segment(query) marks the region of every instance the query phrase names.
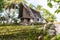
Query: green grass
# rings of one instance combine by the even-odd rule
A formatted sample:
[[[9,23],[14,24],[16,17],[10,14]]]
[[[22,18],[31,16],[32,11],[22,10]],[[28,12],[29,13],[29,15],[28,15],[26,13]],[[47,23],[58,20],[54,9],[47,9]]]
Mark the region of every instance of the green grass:
[[[0,38],[3,40],[11,40],[9,39],[16,40],[37,40],[37,38],[42,32],[41,26],[40,25],[36,25],[30,26],[32,25],[28,26],[16,25],[11,25],[9,26],[0,26]]]
[[[27,26],[17,25],[0,25],[0,39],[3,40],[37,40],[38,39],[38,35],[39,36],[44,32],[42,30],[44,29],[40,28],[44,26],[42,25],[31,25]],[[60,40],[60,35],[57,35],[53,37],[50,37],[48,33],[46,32],[49,30],[46,30],[45,33],[46,33],[44,37],[44,40]]]

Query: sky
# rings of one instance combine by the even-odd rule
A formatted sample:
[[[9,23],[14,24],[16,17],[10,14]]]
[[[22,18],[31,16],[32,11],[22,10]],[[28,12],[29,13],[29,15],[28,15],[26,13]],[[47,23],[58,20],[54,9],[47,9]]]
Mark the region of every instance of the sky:
[[[55,3],[52,1],[53,6],[54,4],[53,8],[49,8],[47,5],[47,0],[26,0],[28,3],[29,5],[31,3],[35,6],[39,5],[48,10],[52,13],[54,13],[54,12],[58,7],[58,5],[54,5],[58,3]],[[60,13],[58,14],[55,13],[56,18],[57,22],[60,22]]]

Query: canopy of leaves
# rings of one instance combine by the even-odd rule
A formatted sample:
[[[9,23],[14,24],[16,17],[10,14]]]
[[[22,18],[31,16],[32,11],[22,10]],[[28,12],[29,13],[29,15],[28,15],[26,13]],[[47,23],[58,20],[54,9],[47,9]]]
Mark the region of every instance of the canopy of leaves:
[[[60,11],[60,9],[58,9],[54,12],[57,13],[59,13]]]
[[[59,13],[60,11],[60,5],[59,7],[55,12],[55,13]]]
[[[44,12],[43,16],[47,21],[48,22],[54,22],[55,18],[54,14],[50,13],[48,10],[44,9],[41,10]]]
[[[54,5],[50,2],[52,1],[56,2],[59,6],[57,10],[56,9],[55,13],[59,13],[60,11],[60,7],[59,9],[60,5],[60,0],[47,0],[48,2],[47,6],[48,5],[51,9],[53,6]]]
[[[60,0],[54,0],[54,2],[60,2]]]
[[[46,0],[50,2],[52,1],[56,2],[60,2],[60,0]]]

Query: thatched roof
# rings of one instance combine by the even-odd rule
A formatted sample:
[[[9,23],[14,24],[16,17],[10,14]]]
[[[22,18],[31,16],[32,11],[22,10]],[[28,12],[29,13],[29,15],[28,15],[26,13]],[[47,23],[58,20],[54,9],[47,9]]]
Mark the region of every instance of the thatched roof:
[[[27,13],[25,13],[29,15],[27,16],[28,15],[24,15],[24,18],[35,18],[35,15],[40,18],[41,18],[40,12],[37,11],[31,8],[25,4],[24,3],[20,3],[19,6],[20,10],[19,8],[20,12],[19,10],[19,18],[23,17],[22,16],[22,14],[24,14],[23,8],[24,10],[24,7],[26,12],[27,10]]]
[[[32,10],[33,14],[36,14],[40,19],[41,17],[40,12],[35,10],[31,8],[30,9]]]

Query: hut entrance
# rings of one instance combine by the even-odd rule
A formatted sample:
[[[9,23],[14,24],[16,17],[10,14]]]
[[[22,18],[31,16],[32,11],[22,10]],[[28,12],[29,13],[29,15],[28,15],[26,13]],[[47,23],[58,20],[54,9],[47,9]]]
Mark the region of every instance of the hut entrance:
[[[21,24],[24,25],[28,25],[30,22],[30,18],[21,18]]]

